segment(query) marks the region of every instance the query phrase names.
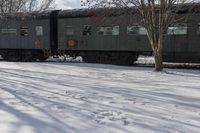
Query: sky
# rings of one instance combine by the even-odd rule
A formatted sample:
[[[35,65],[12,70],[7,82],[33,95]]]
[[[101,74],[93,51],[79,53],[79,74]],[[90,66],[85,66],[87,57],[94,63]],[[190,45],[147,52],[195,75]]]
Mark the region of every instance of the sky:
[[[81,8],[81,2],[80,1],[82,0],[55,0],[56,2],[56,8],[59,9],[68,9]]]

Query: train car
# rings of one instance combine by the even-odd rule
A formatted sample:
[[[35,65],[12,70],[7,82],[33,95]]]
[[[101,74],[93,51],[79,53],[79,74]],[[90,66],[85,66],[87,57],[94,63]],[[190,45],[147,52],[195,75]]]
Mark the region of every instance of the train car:
[[[81,9],[76,10],[50,11],[30,13],[19,13],[7,15],[1,20],[0,27],[0,54],[5,60],[20,61],[34,61],[38,59],[42,60],[56,54],[62,55],[67,54],[75,57],[78,56],[82,56],[85,62],[118,64],[123,65],[132,65],[134,61],[136,61],[139,55],[152,55],[152,51],[148,39],[146,29],[138,23],[142,20],[135,16],[128,14],[119,9]],[[169,26],[166,43],[164,44],[163,55],[164,61],[169,62],[200,63],[200,14],[199,10],[199,5],[192,6],[193,13],[191,13],[189,19],[183,23]],[[188,11],[187,8],[179,12],[178,16],[187,16]]]
[[[111,13],[108,10],[106,13],[105,9],[92,10],[86,9],[81,9],[79,10],[66,10],[59,12],[58,19],[58,48],[60,54],[69,54],[73,56],[82,56],[86,62],[106,63],[130,65],[137,60],[138,55],[142,54],[147,55],[152,55],[152,51],[148,40],[147,35],[145,28],[139,25],[138,23],[141,19],[132,16],[121,12],[117,10]],[[185,62],[189,63],[193,62],[198,63],[200,62],[200,16],[199,12],[195,12],[187,21],[187,22],[176,25],[171,25],[168,30],[167,40],[164,46],[163,55],[164,61],[169,62]],[[184,15],[186,12],[181,12],[180,15]],[[106,17],[99,15],[101,14],[106,14]]]
[[[37,59],[43,60],[44,59],[55,53],[57,50],[57,15],[58,11],[45,11],[47,12],[43,12],[37,13],[39,12],[31,13],[25,13],[5,14],[0,24],[0,54],[5,60],[18,61],[33,61]]]
[[[121,15],[113,17],[113,16],[109,17],[105,19],[100,17],[94,17],[92,13],[96,14],[98,13],[85,9],[79,10],[67,10],[59,12],[58,19],[58,49],[62,52],[69,54],[73,56],[82,56],[85,62],[105,63],[118,64],[124,64],[124,65],[133,63],[133,61],[137,60],[138,56],[141,51],[146,52],[151,51],[150,46],[148,42],[147,36],[142,33],[140,35],[136,35],[136,37],[132,39],[131,35],[127,35],[127,33],[124,29],[128,22],[128,15],[126,19]]]

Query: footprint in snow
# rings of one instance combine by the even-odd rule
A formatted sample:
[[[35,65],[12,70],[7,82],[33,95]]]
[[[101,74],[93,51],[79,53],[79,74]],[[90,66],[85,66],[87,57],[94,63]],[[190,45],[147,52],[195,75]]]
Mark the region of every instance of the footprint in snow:
[[[56,106],[57,109],[65,109],[67,107],[60,105]]]
[[[54,104],[50,106],[51,109],[56,110],[62,110],[68,108],[62,105],[54,105]]]
[[[108,103],[115,104],[117,102],[111,101]]]
[[[130,122],[126,116],[127,115],[125,115],[121,112],[114,111],[104,110],[98,110],[98,111],[93,113],[92,115],[97,123],[101,124],[112,123],[120,123],[124,125],[129,125],[130,123]]]

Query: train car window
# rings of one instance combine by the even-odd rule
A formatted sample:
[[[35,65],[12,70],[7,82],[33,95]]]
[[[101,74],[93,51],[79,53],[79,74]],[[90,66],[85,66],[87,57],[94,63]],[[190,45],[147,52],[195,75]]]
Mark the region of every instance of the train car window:
[[[136,26],[127,26],[127,34],[130,35],[147,35],[147,31],[144,27],[138,26],[134,25]]]
[[[17,35],[17,29],[0,29],[1,34],[4,35]]]
[[[119,26],[106,26],[102,27],[97,27],[97,31],[98,35],[119,35]]]
[[[21,36],[28,36],[28,27],[21,27],[20,32]]]
[[[41,26],[36,26],[35,31],[36,29],[36,36],[43,36],[43,27]]]
[[[188,30],[187,26],[176,26],[172,27],[168,27],[168,35],[186,35],[187,33],[187,28]]]
[[[92,34],[92,26],[90,25],[84,25],[83,28],[83,34],[84,36],[88,36]]]
[[[74,28],[71,26],[67,26],[66,29],[66,35],[74,35]]]
[[[114,26],[113,29],[113,33],[111,34],[115,35],[119,35],[119,26]]]

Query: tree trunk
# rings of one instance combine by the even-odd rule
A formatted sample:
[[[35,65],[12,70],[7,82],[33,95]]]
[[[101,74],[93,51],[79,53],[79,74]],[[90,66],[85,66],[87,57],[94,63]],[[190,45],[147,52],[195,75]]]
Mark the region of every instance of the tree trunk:
[[[162,54],[162,50],[160,49],[155,49],[154,52],[155,66],[155,71],[157,72],[162,71],[163,67],[163,61]]]

